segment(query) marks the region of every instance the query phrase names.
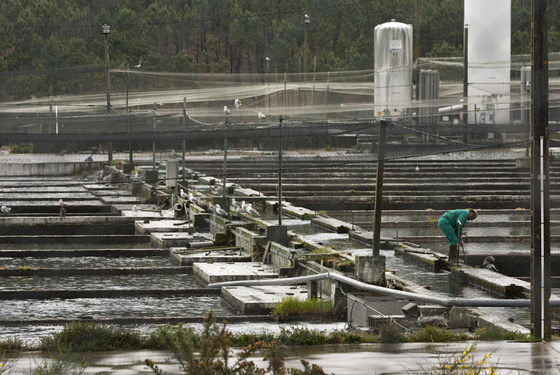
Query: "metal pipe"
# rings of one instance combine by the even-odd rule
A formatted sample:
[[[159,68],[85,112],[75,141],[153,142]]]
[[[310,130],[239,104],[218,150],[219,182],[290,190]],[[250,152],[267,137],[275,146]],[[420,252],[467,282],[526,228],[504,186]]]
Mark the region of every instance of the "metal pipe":
[[[208,288],[214,288],[232,286],[290,285],[305,283],[309,281],[317,281],[327,279],[335,280],[357,288],[363,291],[373,292],[396,297],[404,298],[417,301],[436,304],[448,307],[456,306],[467,307],[530,307],[531,301],[526,299],[498,299],[482,298],[478,299],[464,298],[453,298],[424,295],[387,288],[361,282],[339,274],[331,272],[327,272],[314,275],[289,278],[232,281],[208,284]],[[549,302],[551,307],[560,307],[560,300],[550,300]]]

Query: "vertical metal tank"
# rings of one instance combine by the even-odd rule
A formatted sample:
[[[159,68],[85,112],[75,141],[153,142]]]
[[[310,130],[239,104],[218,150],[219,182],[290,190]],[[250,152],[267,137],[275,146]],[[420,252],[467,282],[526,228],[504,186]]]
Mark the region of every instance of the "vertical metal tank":
[[[412,25],[393,21],[376,26],[374,30],[374,67],[375,71],[374,88],[374,104],[376,116],[389,116],[393,117],[402,115],[407,109],[411,107],[412,93],[413,59],[413,30]]]
[[[468,89],[469,123],[490,123],[503,124],[510,123],[510,76],[511,54],[511,0],[464,0],[464,17],[465,27],[468,27]]]
[[[438,111],[438,107],[440,76],[439,70],[425,70],[423,69],[419,71],[418,80],[418,118],[420,123],[437,123]]]

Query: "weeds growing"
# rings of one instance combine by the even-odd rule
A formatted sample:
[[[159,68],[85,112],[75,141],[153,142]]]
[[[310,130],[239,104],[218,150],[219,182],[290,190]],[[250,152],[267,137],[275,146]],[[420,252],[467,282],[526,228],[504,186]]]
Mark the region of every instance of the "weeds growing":
[[[75,321],[69,323],[62,331],[51,336],[47,337],[41,339],[41,348],[42,350],[54,353],[67,350],[75,352],[102,351],[119,350],[131,350],[144,348],[146,340],[137,332],[133,330],[129,330],[90,322]]]
[[[477,356],[481,359],[477,359],[477,358],[475,345],[472,345],[462,352],[453,356],[448,359],[440,359],[439,364],[433,365],[430,370],[426,371],[426,374],[457,375],[496,375],[496,365],[490,364],[489,361],[493,353]]]
[[[60,350],[51,355],[51,360],[44,360],[41,364],[37,366],[32,375],[79,375],[83,373],[87,366],[87,362],[80,363],[77,358],[77,355],[68,350],[60,349]]]
[[[311,315],[328,316],[332,316],[333,312],[333,305],[331,301],[325,302],[316,298],[309,300],[304,300],[289,296],[284,298],[279,302],[278,302],[272,310],[272,314],[280,318],[284,318],[296,316]]]
[[[276,341],[266,342],[260,341],[245,347],[232,358],[231,353],[232,335],[230,331],[226,330],[226,323],[221,327],[217,326],[211,311],[206,318],[202,334],[196,336],[192,328],[179,325],[175,327],[167,326],[158,330],[158,335],[179,362],[181,370],[190,375],[225,374],[237,374],[242,375],[270,373],[280,375],[286,374],[321,375],[325,374],[321,368],[314,364],[310,366],[307,361],[301,360],[304,367],[304,371],[296,369],[286,369],[284,364],[286,349],[282,343]],[[268,368],[260,368],[249,358],[257,354],[257,352],[261,353],[264,360],[268,362]],[[145,363],[154,373],[162,375],[163,371],[150,359],[146,359]]]

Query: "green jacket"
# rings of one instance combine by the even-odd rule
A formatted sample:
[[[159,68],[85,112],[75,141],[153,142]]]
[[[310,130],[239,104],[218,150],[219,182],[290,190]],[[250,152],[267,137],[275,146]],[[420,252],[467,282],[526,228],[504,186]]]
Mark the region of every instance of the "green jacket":
[[[457,233],[458,220],[461,224],[460,223],[459,233],[461,234],[464,226],[466,223],[468,218],[469,212],[469,210],[463,209],[459,209],[455,210],[449,211],[443,214],[442,217],[448,220],[453,228]]]

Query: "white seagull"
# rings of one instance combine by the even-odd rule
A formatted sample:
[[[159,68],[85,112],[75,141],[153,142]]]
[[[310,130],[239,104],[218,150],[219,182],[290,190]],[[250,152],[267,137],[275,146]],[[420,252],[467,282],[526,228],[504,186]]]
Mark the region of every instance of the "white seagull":
[[[266,117],[262,112],[258,111],[258,118],[261,119],[265,119]]]
[[[420,170],[418,166],[416,166],[415,171],[418,172],[420,171],[418,170]]]
[[[184,199],[189,199],[190,201],[190,194],[191,194],[193,193],[187,194],[185,193],[184,189],[181,188],[180,191],[180,197]]]
[[[257,210],[256,210],[253,208],[251,203],[247,203],[245,206],[245,211],[251,215],[256,216],[260,216],[260,215]]]
[[[226,107],[228,106],[224,106],[223,111],[226,115],[231,115],[231,111]]]
[[[141,61],[140,59],[138,64],[133,67],[135,68],[140,68],[141,66],[142,59]]]
[[[237,110],[238,109],[242,106],[242,105],[241,101],[239,99],[235,99],[234,103]]]
[[[227,212],[223,209],[221,208],[219,204],[216,204],[215,207],[215,213],[220,216],[225,217],[227,216]]]
[[[239,213],[244,212],[244,207],[245,203],[243,200],[241,203],[235,200],[235,198],[232,198],[231,202],[231,206],[235,212]]]
[[[9,213],[11,212],[11,208],[7,206],[3,205],[0,209],[2,213]]]
[[[199,203],[198,197],[197,199],[192,192],[189,192],[188,196],[188,200],[192,203],[197,204]]]

